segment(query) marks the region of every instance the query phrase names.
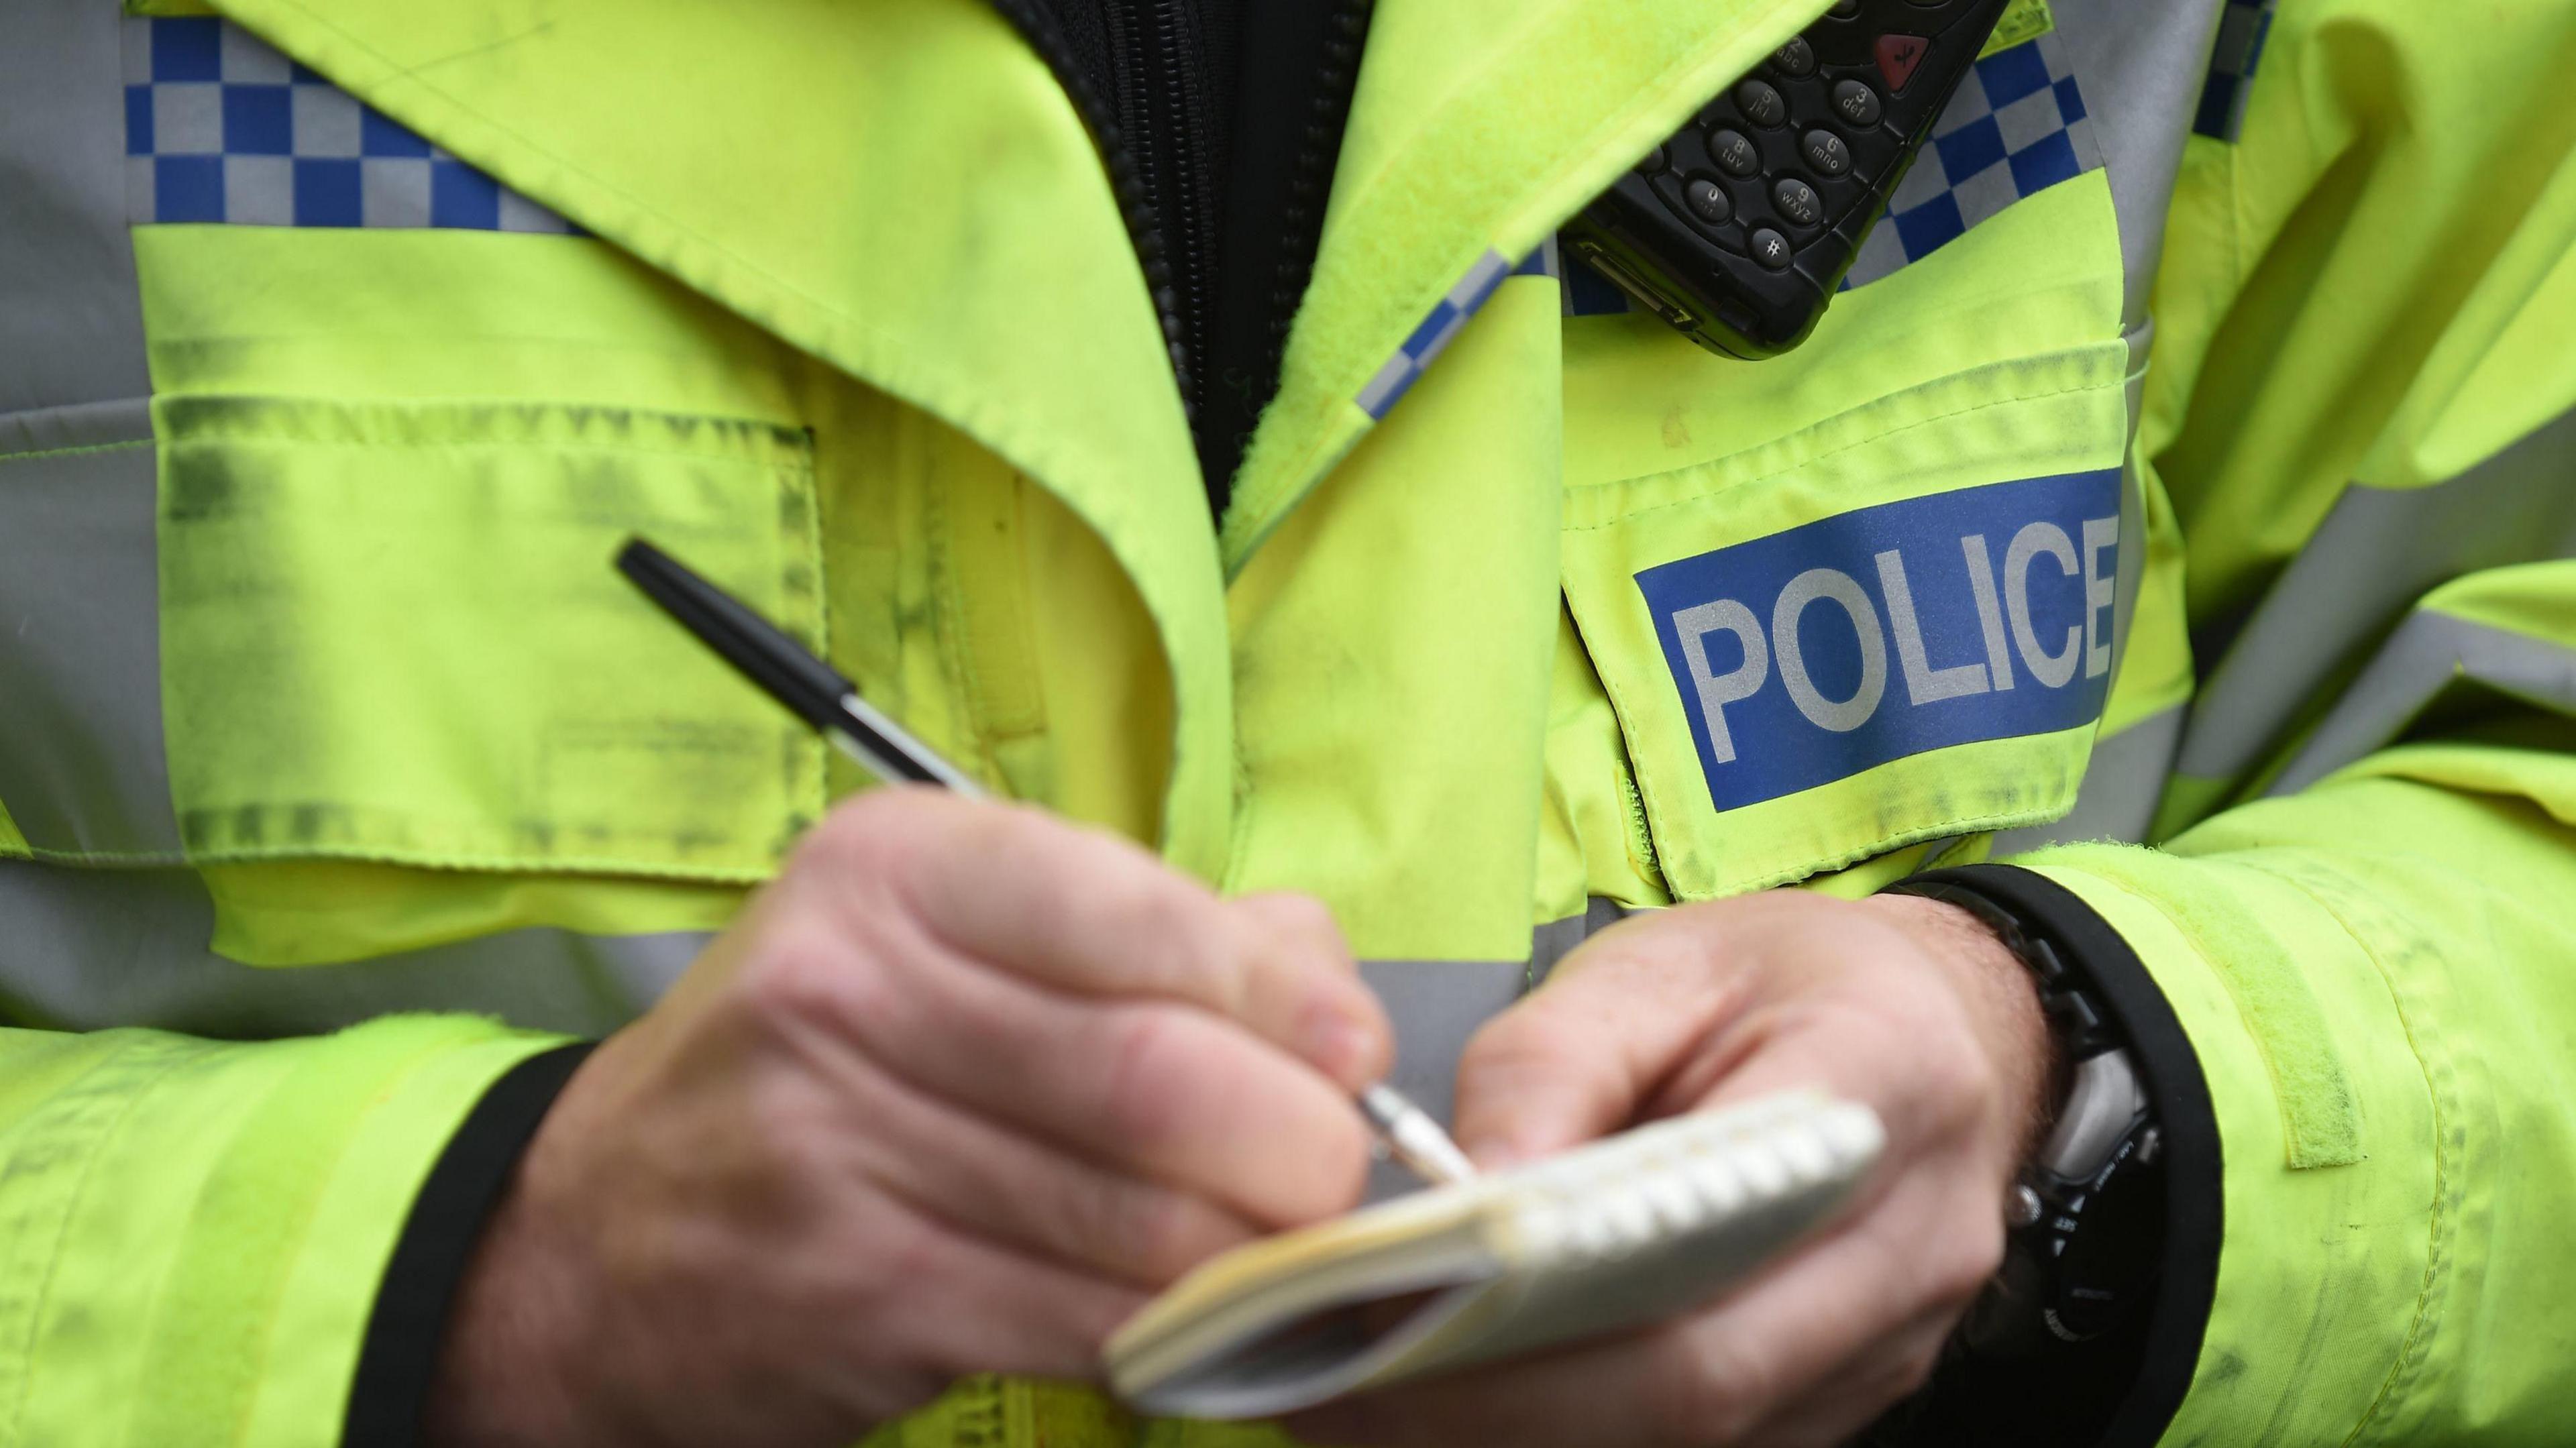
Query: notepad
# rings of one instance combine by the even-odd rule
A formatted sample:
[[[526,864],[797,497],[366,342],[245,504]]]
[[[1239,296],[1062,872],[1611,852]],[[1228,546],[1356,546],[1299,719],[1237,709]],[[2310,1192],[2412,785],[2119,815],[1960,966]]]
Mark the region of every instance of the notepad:
[[[1344,1394],[1653,1322],[1708,1302],[1834,1214],[1877,1158],[1884,1136],[1870,1109],[1805,1090],[1656,1122],[1574,1150],[1456,1185],[1430,1189],[1218,1255],[1150,1302],[1114,1334],[1103,1352],[1107,1378],[1120,1398],[1150,1414],[1217,1419],[1261,1418],[1316,1405]]]

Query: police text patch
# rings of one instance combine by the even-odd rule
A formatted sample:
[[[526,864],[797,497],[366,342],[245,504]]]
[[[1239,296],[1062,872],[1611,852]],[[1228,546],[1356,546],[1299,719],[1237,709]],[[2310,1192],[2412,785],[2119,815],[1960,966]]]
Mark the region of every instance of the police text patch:
[[[1790,794],[1928,749],[2071,728],[2098,717],[2108,686],[2119,519],[2117,468],[1983,486],[1866,508],[1637,573],[1717,810],[1723,811]]]

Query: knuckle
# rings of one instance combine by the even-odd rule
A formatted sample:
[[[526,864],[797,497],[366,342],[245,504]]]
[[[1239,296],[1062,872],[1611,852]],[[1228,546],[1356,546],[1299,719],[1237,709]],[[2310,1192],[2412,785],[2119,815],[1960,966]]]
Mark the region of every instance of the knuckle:
[[[754,1024],[772,1035],[805,1030],[817,1024],[884,1018],[896,1008],[895,994],[884,972],[819,929],[790,926],[758,948],[735,982],[737,1003]]]
[[[1499,1016],[1471,1038],[1461,1057],[1457,1075],[1459,1097],[1513,1096],[1524,1088],[1541,1088],[1551,1094],[1615,1099],[1623,1093],[1619,1068],[1605,1042],[1593,1040],[1585,1022],[1546,1009],[1544,1002]]]
[[[1187,1261],[1183,1199],[1176,1194],[1132,1179],[1100,1173],[1076,1192],[1080,1199],[1072,1214],[1086,1241],[1077,1245],[1083,1256],[1159,1281],[1175,1276]]]
[[[1205,1072],[1192,1069],[1192,1050],[1179,1012],[1167,1008],[1137,1007],[1119,1011],[1110,1031],[1102,1108],[1105,1125],[1119,1142],[1150,1150],[1178,1137],[1192,1102],[1206,1095]]]
[[[892,876],[911,853],[906,841],[918,833],[906,826],[918,803],[901,790],[869,790],[836,806],[799,841],[790,869],[822,869],[836,876],[882,878]]]
[[[1258,897],[1259,909],[1274,932],[1309,950],[1337,958],[1348,955],[1345,939],[1331,910],[1321,899],[1304,893],[1281,892]]]

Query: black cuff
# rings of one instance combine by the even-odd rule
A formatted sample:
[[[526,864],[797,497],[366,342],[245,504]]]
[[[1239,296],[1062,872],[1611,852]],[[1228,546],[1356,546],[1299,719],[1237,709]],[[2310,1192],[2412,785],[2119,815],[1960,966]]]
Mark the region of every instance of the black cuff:
[[[2197,1363],[2214,1294],[2223,1223],[2220,1141],[2210,1097],[2195,1051],[2161,990],[2129,944],[2079,897],[2041,874],[2009,864],[1986,864],[1928,872],[1903,882],[1910,889],[1931,885],[1972,894],[2010,915],[2028,936],[2046,941],[2109,1015],[2148,1091],[2161,1137],[2165,1198],[2163,1263],[2145,1307],[2120,1332],[2029,1363],[1961,1361],[1946,1366],[1908,1442],[1983,1444],[2039,1442],[2146,1448],[2160,1438],[2184,1399]]]
[[[507,1186],[519,1158],[564,1085],[594,1045],[578,1042],[531,1056],[497,1078],[463,1122],[422,1184],[379,1286],[351,1387],[341,1443],[369,1448],[410,1448],[418,1443],[448,1314],[486,1219]]]

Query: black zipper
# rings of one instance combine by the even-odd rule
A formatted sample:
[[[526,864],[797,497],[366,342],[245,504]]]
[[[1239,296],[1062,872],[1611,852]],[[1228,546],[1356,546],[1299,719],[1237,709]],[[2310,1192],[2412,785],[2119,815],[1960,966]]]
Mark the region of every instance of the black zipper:
[[[1193,392],[1190,382],[1190,355],[1169,253],[1139,161],[1117,121],[1117,110],[1093,86],[1044,0],[991,0],[999,14],[1017,29],[1054,74],[1092,135],[1112,184],[1113,194],[1147,282],[1186,407]]]
[[[1227,176],[1213,139],[1228,132],[1210,94],[1209,58],[1193,0],[1103,0],[1115,96],[1103,95],[1080,60],[1049,0],[991,0],[1056,75],[1095,140],[1154,302],[1214,512],[1221,516],[1253,421],[1275,391],[1286,339],[1310,277],[1374,0],[1333,0],[1308,86],[1286,175],[1257,168]],[[1249,306],[1219,298],[1219,256],[1229,265],[1231,289],[1258,288]],[[1278,186],[1286,193],[1247,211],[1240,188]],[[1205,370],[1221,367],[1224,396],[1210,398]]]
[[[1185,410],[1195,432],[1203,404],[1190,363],[1208,355],[1209,299],[1217,256],[1217,214],[1210,146],[1221,120],[1212,114],[1202,48],[1188,0],[1109,0],[1106,10],[1119,93],[1119,114],[1137,121],[1126,133],[1152,218],[1163,243],[1177,324],[1175,367]]]
[[[1266,376],[1261,385],[1264,397],[1275,392],[1294,315],[1312,275],[1331,182],[1356,85],[1358,65],[1375,0],[1336,0],[1309,116],[1301,123],[1298,148],[1290,174],[1282,251],[1275,264],[1265,342]]]
[[[1197,355],[1205,392],[1197,441],[1212,508],[1222,517],[1233,480],[1260,414],[1277,391],[1286,342],[1310,282],[1372,14],[1373,0],[1302,0],[1265,4],[1255,2],[1242,13],[1241,50],[1248,59],[1237,80],[1240,103],[1232,135],[1223,253],[1209,346]]]

